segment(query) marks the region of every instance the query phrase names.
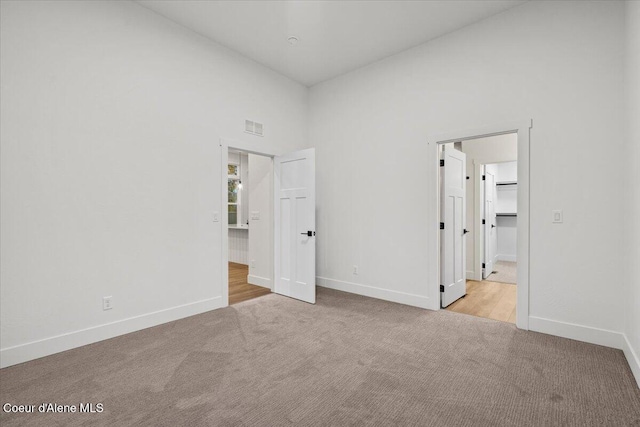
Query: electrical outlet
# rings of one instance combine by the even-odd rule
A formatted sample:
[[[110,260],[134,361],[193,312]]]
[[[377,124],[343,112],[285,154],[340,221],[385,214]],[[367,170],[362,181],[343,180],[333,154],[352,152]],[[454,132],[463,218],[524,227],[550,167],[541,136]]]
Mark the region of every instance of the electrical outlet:
[[[103,310],[109,310],[113,308],[112,301],[112,296],[105,296],[107,297],[103,297]]]
[[[251,214],[251,220],[260,220],[260,211],[252,211]]]
[[[359,273],[358,267],[357,265],[353,265],[353,275],[358,275]]]
[[[256,266],[256,262],[254,258],[251,262],[251,268],[255,268]]]

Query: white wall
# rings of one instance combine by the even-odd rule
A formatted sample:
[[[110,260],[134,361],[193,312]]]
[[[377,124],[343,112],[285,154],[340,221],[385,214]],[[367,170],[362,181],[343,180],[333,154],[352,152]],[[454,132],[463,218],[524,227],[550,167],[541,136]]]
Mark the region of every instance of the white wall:
[[[640,2],[634,1],[626,1],[626,27],[627,31],[626,44],[626,60],[627,128],[627,142],[624,153],[628,161],[626,166],[629,173],[625,178],[626,185],[624,197],[628,202],[624,210],[626,214],[625,233],[627,245],[623,259],[626,266],[626,274],[624,278],[627,287],[624,296],[626,303],[626,315],[625,332],[628,345],[624,350],[640,386],[640,251],[640,170],[637,165],[640,158],[640,10]]]
[[[603,162],[603,152],[620,152],[623,138],[623,88],[624,4],[617,2],[528,2],[506,12],[367,67],[310,88],[310,143],[317,148],[318,246],[317,271],[322,284],[385,298],[416,302],[432,296],[424,282],[427,252],[425,212],[434,201],[413,197],[430,183],[423,160],[427,158],[426,136],[534,118],[531,140],[531,228],[530,315],[539,320],[534,327],[549,330],[566,326],[569,332],[603,330],[598,336],[616,340],[623,328],[623,298],[603,297],[623,294],[621,251],[618,242],[623,234],[622,211],[611,206],[619,206],[620,195],[610,185],[623,179],[623,168],[613,162]],[[563,225],[551,223],[551,210],[564,209]],[[352,264],[359,264],[359,276],[352,275]],[[607,217],[608,227],[592,226]],[[589,265],[607,265],[602,269],[584,269]],[[587,174],[584,170],[599,170],[599,174]]]
[[[473,169],[469,169],[470,165],[476,164],[480,165],[484,164],[508,162],[513,162],[517,160],[517,133],[508,134],[465,141],[462,142],[462,151],[466,154],[467,160],[467,170],[472,173]]]
[[[517,182],[517,161],[508,162],[500,163],[497,166],[497,171],[496,182]]]
[[[496,136],[476,139],[462,142],[461,149],[466,155],[467,176],[468,176],[466,192],[467,205],[466,228],[469,232],[466,236],[466,270],[468,279],[477,280],[482,280],[481,265],[483,261],[484,246],[482,242],[483,236],[483,229],[476,233],[475,226],[477,220],[476,215],[475,203],[480,203],[484,209],[484,194],[479,187],[476,195],[476,167],[480,165],[491,164],[499,162],[511,162],[517,160],[517,133]]]
[[[498,215],[496,219],[497,233],[497,260],[517,262],[517,217],[509,216],[502,216]],[[517,199],[518,189],[517,185],[496,185],[496,213],[517,213]],[[496,183],[513,182],[517,182],[517,162],[496,163]]]
[[[248,282],[253,284],[271,288],[273,273],[273,239],[272,235],[273,213],[273,171],[271,158],[250,154],[249,159],[249,218],[250,222],[249,235],[249,260],[250,264]],[[252,219],[251,213],[259,215]]]
[[[265,137],[259,140],[285,151],[306,147],[308,89],[189,31],[132,2],[1,2],[0,62],[2,81],[0,130],[1,150],[1,253],[0,324],[3,366],[221,306],[221,279],[221,225],[212,221],[214,211],[226,212],[220,201],[220,136],[243,141],[254,137],[244,133],[245,117],[265,123]],[[102,311],[102,296],[113,296],[113,310]]]
[[[513,216],[499,216],[496,218],[497,246],[497,260],[502,261],[517,262],[517,218]]]
[[[513,185],[497,185],[496,188],[496,213],[517,213],[517,185]]]

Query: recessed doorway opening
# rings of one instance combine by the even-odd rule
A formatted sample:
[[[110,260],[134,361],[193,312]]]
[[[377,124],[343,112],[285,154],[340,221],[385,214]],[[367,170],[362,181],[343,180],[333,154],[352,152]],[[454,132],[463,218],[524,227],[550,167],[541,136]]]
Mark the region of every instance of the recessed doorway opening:
[[[452,190],[443,186],[450,185],[451,171],[447,174],[445,170],[456,165],[443,164],[440,184],[441,204],[441,215],[449,215],[445,222],[460,222],[462,231],[458,237],[455,223],[443,230],[444,237],[441,241],[441,251],[449,251],[457,256],[442,253],[442,274],[443,286],[454,275],[465,281],[465,290],[446,299],[442,297],[442,307],[450,311],[514,323],[516,318],[517,260],[517,132],[441,145],[442,157],[447,150],[455,150],[463,164],[460,169],[461,177],[452,183],[464,187],[460,200],[463,212],[456,212],[449,207],[447,199]],[[461,248],[447,247],[450,241]]]
[[[230,305],[269,294],[272,289],[272,236],[271,225],[273,221],[272,194],[273,172],[272,158],[235,149],[229,149],[227,168],[227,201],[226,210],[228,229],[228,293]]]
[[[237,292],[262,295],[271,292],[315,304],[316,291],[315,278],[315,210],[315,148],[310,148],[282,154],[267,143],[229,140],[224,138],[220,140],[221,179],[219,183],[222,215],[214,211],[214,221],[221,223],[222,248],[220,252],[221,290],[224,307],[238,301],[230,296],[230,283],[237,278],[246,289]],[[231,233],[246,233],[245,241],[246,254],[233,253],[234,246]],[[257,290],[247,285],[262,287],[266,290]],[[241,169],[247,155],[245,172]],[[246,190],[244,179],[248,181],[249,186]],[[235,238],[242,239],[243,234]],[[234,259],[238,255],[240,262]]]
[[[453,311],[513,322],[521,329],[528,329],[529,309],[529,148],[531,121],[490,127],[473,131],[461,131],[429,138],[429,157],[428,170],[437,185],[426,190],[433,202],[427,216],[434,226],[429,226],[429,267],[428,279],[432,309],[448,308]]]

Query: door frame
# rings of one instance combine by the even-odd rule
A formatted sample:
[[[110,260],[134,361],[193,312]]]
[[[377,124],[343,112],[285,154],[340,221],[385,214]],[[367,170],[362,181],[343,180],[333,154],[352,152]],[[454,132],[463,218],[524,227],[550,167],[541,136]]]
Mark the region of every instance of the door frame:
[[[229,304],[228,249],[228,216],[226,212],[226,207],[228,203],[228,190],[227,186],[228,172],[228,153],[229,149],[237,150],[270,158],[273,172],[273,158],[281,153],[268,144],[262,142],[259,144],[251,142],[236,140],[225,138],[220,138],[219,143],[221,150],[221,175],[220,198],[221,205],[220,218],[222,243],[221,250],[221,273],[222,295],[222,306],[226,308]],[[273,217],[274,207],[272,202],[271,210],[272,221],[269,225],[272,244],[270,246],[270,263],[273,267],[274,262],[274,222],[275,218]],[[273,268],[271,269],[271,290],[273,293],[274,287]]]
[[[518,267],[517,274],[516,327],[525,330],[529,330],[530,259],[530,130],[533,126],[533,120],[527,120],[519,122],[500,124],[472,130],[460,130],[439,134],[435,134],[427,138],[427,180],[426,193],[428,202],[427,219],[427,290],[431,304],[429,308],[436,310],[440,310],[440,230],[439,226],[440,196],[439,155],[440,145],[444,144],[507,134],[517,133],[518,161],[518,192],[517,205],[518,209],[517,238]]]

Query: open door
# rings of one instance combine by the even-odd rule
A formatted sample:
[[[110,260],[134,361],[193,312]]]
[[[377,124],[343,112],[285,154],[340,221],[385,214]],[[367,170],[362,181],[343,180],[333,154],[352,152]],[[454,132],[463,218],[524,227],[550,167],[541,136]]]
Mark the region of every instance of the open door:
[[[441,168],[441,271],[441,306],[445,307],[466,294],[466,250],[464,234],[468,231],[465,229],[466,217],[466,154],[453,148],[453,146],[445,145],[442,155]]]
[[[310,148],[274,158],[274,193],[275,197],[274,210],[275,260],[274,273],[274,292],[310,303],[315,303],[316,294],[315,277],[315,161],[315,148]]]
[[[485,199],[484,208],[484,229],[485,242],[483,270],[483,279],[486,279],[494,270],[494,264],[497,253],[497,236],[496,219],[495,202],[496,198],[495,171],[491,165],[486,165],[484,176],[484,195]]]

